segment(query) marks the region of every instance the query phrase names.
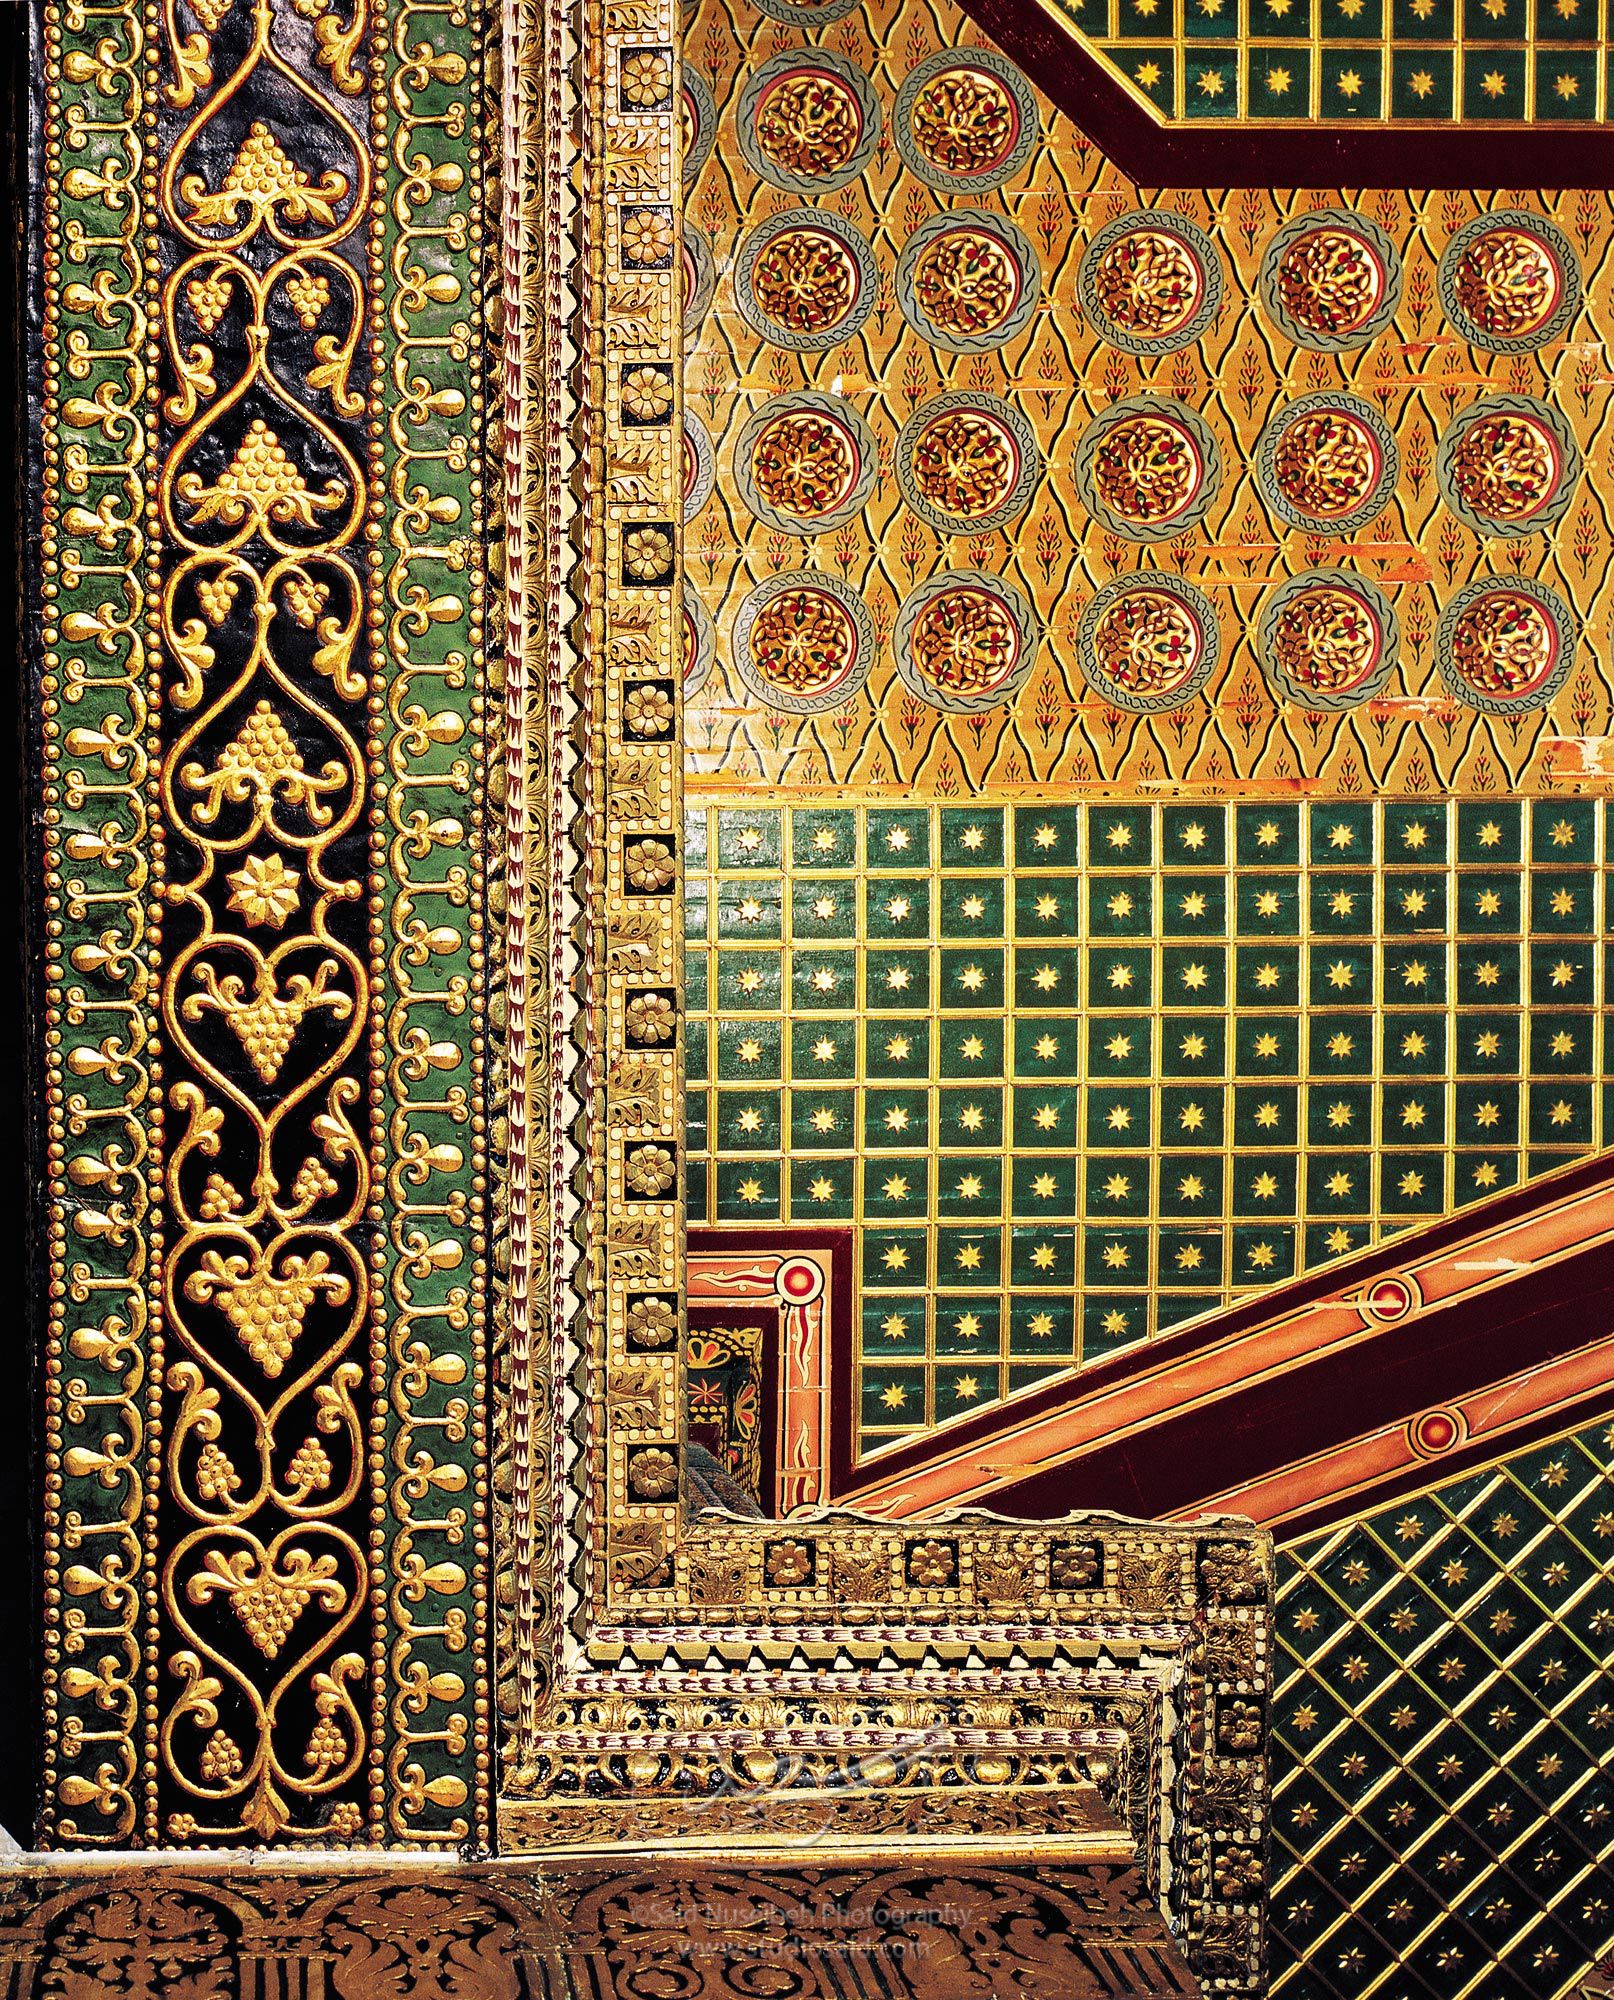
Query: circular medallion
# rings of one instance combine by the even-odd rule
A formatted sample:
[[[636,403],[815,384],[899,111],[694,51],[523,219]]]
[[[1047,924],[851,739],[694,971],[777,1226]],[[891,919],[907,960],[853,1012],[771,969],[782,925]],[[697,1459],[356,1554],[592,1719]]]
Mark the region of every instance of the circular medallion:
[[[709,679],[715,654],[715,636],[711,618],[702,600],[686,583],[681,600],[683,643],[682,695],[686,701],[692,700],[704,687]]]
[[[1397,624],[1389,602],[1378,588],[1354,573],[1341,570],[1315,570],[1288,579],[1271,596],[1261,614],[1257,642],[1258,655],[1270,685],[1278,696],[1314,711],[1344,710],[1369,698],[1383,686],[1394,666],[1398,642]]]
[[[1305,397],[1275,414],[1262,432],[1256,452],[1257,477],[1269,505],[1288,525],[1311,531],[1348,532],[1375,518],[1390,501],[1398,473],[1398,457],[1393,437],[1376,410],[1359,398],[1326,392]]]
[[[1401,294],[1401,262],[1388,235],[1368,219],[1345,210],[1316,210],[1294,218],[1275,234],[1264,256],[1259,282],[1260,297],[1269,315],[1296,344],[1323,352],[1343,352],[1363,345],[1391,324]]]
[[[753,589],[743,600],[734,623],[734,661],[745,686],[768,706],[788,714],[813,714],[841,705],[861,688],[872,666],[875,642],[871,620],[856,594],[847,585],[816,570],[785,573]]]
[[[1020,70],[993,49],[941,50],[923,59],[906,77],[895,100],[894,129],[898,152],[907,168],[929,186],[950,193],[979,193],[994,189],[1024,167],[1040,135],[1034,92]]]
[[[682,459],[682,519],[686,523],[693,519],[710,498],[714,481],[713,453],[709,435],[702,420],[686,406],[683,416]]]
[[[710,88],[697,70],[686,64],[682,70],[680,104],[680,135],[682,158],[682,180],[686,187],[693,183],[712,151],[717,134],[718,114]]]
[[[1436,458],[1437,481],[1447,506],[1476,533],[1516,539],[1549,529],[1567,510],[1580,469],[1580,454],[1563,417],[1541,401],[1522,397],[1500,397],[1481,400],[1453,420],[1441,437]]]
[[[857,5],[857,0],[756,0],[759,11],[769,18],[793,26],[805,28],[831,22],[841,18]]]
[[[793,535],[812,535],[832,529],[853,518],[865,506],[878,472],[878,446],[867,425],[845,399],[801,391],[768,400],[738,434],[733,456],[734,479],[747,508],[766,525]]]
[[[794,49],[771,58],[751,74],[741,93],[737,114],[737,133],[745,160],[760,177],[791,192],[810,193],[838,188],[864,171],[877,146],[880,128],[879,103],[864,71],[829,49]]]
[[[1077,643],[1083,672],[1090,685],[1112,705],[1133,713],[1158,713],[1181,707],[1205,686],[1219,655],[1220,637],[1213,606],[1201,591],[1171,576],[1150,572],[1112,579],[1089,603],[1078,626]]]
[[[949,570],[914,588],[899,609],[892,640],[898,675],[912,692],[935,707],[954,713],[974,713],[1008,702],[1028,676],[1042,632],[1022,593],[1004,579],[969,570]]]
[[[1183,405],[1167,398],[1139,397],[1119,401],[1089,425],[1078,443],[1075,463],[1078,488],[1090,512],[1119,535],[1138,541],[1165,540],[1197,523],[1209,508],[1220,479],[1220,454],[1214,439],[1201,419]]]
[[[1494,714],[1511,714],[1546,706],[1568,677],[1579,633],[1574,613],[1555,591],[1531,579],[1493,576],[1478,579],[1460,590],[1441,615],[1434,649],[1443,680],[1452,695],[1469,706]]]
[[[1442,307],[1464,339],[1495,354],[1530,351],[1561,337],[1579,309],[1582,292],[1580,267],[1568,239],[1547,219],[1517,210],[1478,216],[1454,233],[1440,261],[1438,281]]]
[[[1040,270],[1030,241],[1006,218],[975,209],[954,209],[931,218],[910,236],[899,261],[896,279],[897,300],[906,320],[924,339],[951,352],[979,352],[996,348],[1026,328],[1040,297]]]
[[[1095,236],[1083,258],[1078,277],[1078,295],[1084,314],[1105,341],[1127,352],[1142,354],[1172,351],[1196,341],[1212,321],[1221,301],[1223,281],[1220,261],[1209,238],[1187,219],[1162,209],[1139,210],[1116,218]]]
[[[708,240],[698,226],[686,219],[682,223],[682,284],[683,296],[682,329],[686,341],[698,333],[713,297],[716,280],[715,265]]]
[[[873,255],[861,233],[830,210],[793,208],[776,215],[752,232],[739,251],[735,271],[736,298],[745,319],[765,340],[798,351],[821,351],[855,334],[873,307],[878,281]]]
[[[914,412],[898,435],[895,463],[898,481],[907,505],[939,533],[983,533],[1001,526],[1021,512],[1028,503],[1041,472],[1041,459],[1030,424],[1004,400],[990,395],[961,392],[933,398]]]

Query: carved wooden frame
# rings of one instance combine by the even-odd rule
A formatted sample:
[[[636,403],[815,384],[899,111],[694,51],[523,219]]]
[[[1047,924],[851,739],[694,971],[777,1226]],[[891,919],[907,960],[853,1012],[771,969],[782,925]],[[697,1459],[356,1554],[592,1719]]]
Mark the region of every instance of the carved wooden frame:
[[[680,989],[681,620],[678,23],[676,0],[609,0],[579,21],[548,0],[512,0],[506,34],[505,313],[508,452],[507,950],[510,1028],[508,1258],[497,1491],[501,1842],[514,1849],[631,1838],[698,1842],[712,1805],[842,1840],[946,1794],[989,1827],[1012,1828],[1016,1793],[1060,1791],[1077,1825],[1097,1784],[1127,1813],[1147,1867],[1198,1965],[1227,1992],[1257,1992],[1262,1981],[1270,1548],[1246,1523],[1156,1526],[1105,1515],[1030,1529],[974,1513],[897,1526],[819,1510],[777,1523],[680,1512],[681,1074],[669,1007]],[[562,149],[574,112],[586,136],[579,177]]]

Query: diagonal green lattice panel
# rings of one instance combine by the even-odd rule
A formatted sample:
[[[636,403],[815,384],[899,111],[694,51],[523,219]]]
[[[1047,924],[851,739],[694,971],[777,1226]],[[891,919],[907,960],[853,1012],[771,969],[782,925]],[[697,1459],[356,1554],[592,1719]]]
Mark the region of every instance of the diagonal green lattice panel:
[[[1614,1689],[1607,1670],[1614,1630],[1614,1426],[1601,1424],[1281,1553],[1274,1721],[1276,1762],[1273,1920],[1279,1952],[1273,1995],[1292,2000],[1553,2000],[1614,1945],[1614,1791],[1607,1768],[1614,1745]]]

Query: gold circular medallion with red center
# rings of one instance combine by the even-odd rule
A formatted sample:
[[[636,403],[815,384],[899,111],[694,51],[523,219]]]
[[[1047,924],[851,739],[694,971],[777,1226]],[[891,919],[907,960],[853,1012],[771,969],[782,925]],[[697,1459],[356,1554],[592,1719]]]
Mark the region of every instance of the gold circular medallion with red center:
[[[834,175],[853,158],[863,134],[863,115],[857,96],[844,79],[822,66],[804,65],[786,72],[763,92],[752,119],[758,148],[765,159],[779,171],[808,179]]]
[[[762,427],[751,446],[750,473],[758,492],[777,510],[806,518],[820,517],[835,511],[846,499],[858,474],[858,454],[847,428],[817,410],[787,410]]]
[[[1321,569],[1293,577],[1277,589],[1263,611],[1258,627],[1258,652],[1266,676],[1280,696],[1310,709],[1328,711],[1351,707],[1377,693],[1394,666],[1398,630],[1390,604],[1378,587],[1352,572]]]
[[[1105,692],[1116,692],[1149,709],[1175,706],[1201,679],[1207,644],[1204,624],[1188,601],[1163,589],[1135,586],[1114,597],[1095,618],[1091,638],[1094,657],[1102,673]]]
[[[1566,603],[1550,588],[1531,579],[1488,577],[1467,585],[1444,611],[1436,636],[1436,657],[1448,689],[1464,703],[1498,715],[1543,707],[1567,678],[1574,650],[1576,622]]]

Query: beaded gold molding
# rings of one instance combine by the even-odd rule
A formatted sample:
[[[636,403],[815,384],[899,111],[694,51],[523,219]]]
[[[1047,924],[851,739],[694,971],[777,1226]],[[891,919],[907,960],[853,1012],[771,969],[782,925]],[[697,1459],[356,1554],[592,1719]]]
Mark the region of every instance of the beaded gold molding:
[[[508,156],[521,164],[506,240],[507,379],[521,434],[508,459],[512,630],[509,699],[512,840],[525,828],[525,851],[510,871],[511,1138],[507,1401],[503,1406],[500,1701],[506,1726],[498,1828],[507,1845],[698,1837],[712,1800],[749,1807],[761,1822],[813,1800],[814,1824],[845,1839],[900,1797],[956,1794],[981,1825],[1011,1826],[1017,1792],[1066,1789],[1073,1811],[1101,1784],[1125,1811],[1142,1854],[1201,1965],[1227,1992],[1257,1990],[1264,1960],[1262,1917],[1269,1556],[1264,1538],[1241,1524],[1165,1529],[1103,1517],[1029,1530],[975,1515],[908,1529],[818,1512],[776,1524],[683,1516],[679,1321],[684,1290],[680,1134],[682,536],[679,23],[671,0],[614,0],[586,18],[574,71],[562,17],[537,3],[519,12],[506,47]],[[590,134],[577,209],[561,140],[574,76]],[[563,990],[579,996],[575,1021],[556,1011]],[[581,244],[574,270],[555,253]]]

